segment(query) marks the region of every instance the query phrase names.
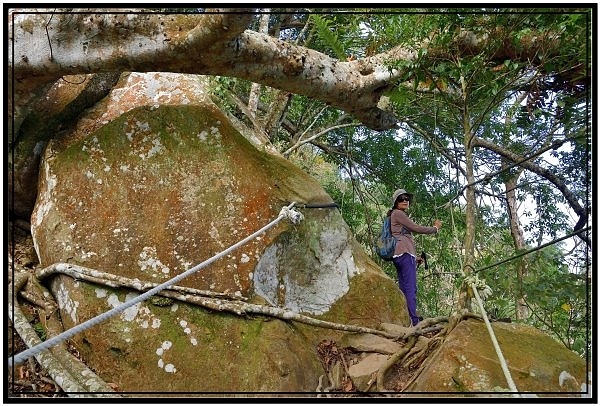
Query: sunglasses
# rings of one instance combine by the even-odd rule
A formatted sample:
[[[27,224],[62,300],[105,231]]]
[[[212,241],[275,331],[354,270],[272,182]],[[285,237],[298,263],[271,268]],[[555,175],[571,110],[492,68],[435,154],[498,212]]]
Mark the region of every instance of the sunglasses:
[[[400,202],[410,202],[410,198],[407,196],[401,196],[399,197],[398,197],[397,201]]]

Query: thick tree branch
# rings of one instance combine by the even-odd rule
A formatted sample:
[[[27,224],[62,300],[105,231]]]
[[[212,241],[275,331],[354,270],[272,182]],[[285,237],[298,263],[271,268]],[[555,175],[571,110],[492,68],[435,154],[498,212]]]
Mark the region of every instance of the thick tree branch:
[[[380,97],[399,73],[391,73],[380,61],[392,56],[412,57],[398,48],[388,53],[358,61],[342,62],[319,52],[252,31],[239,31],[253,19],[253,14],[162,15],[158,14],[78,14],[74,16],[65,13],[29,14],[13,13],[10,23],[15,35],[11,38],[14,51],[9,63],[19,93],[25,93],[42,84],[68,74],[108,71],[167,71],[197,74],[231,76],[319,99],[354,116],[372,129],[381,130],[395,127],[397,119],[377,107]]]
[[[528,160],[523,157],[508,150],[490,141],[477,137],[473,137],[473,147],[481,147],[489,150],[513,162],[520,162],[520,166],[546,179],[556,186],[558,190],[560,190],[573,210],[580,216],[586,214],[587,216],[587,209],[581,206],[575,194],[570,191],[562,177],[548,169],[542,167]]]
[[[403,72],[388,69],[387,61],[413,61],[417,55],[402,46],[397,46],[377,55],[349,62],[341,61],[314,50],[245,29],[258,13],[251,9],[223,9],[224,14],[206,14],[186,15],[131,12],[122,14],[112,12],[104,13],[74,14],[72,10],[37,14],[14,12],[9,17],[9,31],[14,51],[9,61],[9,67],[19,87],[29,81],[29,90],[64,75],[110,71],[164,71],[237,77],[293,93],[318,99],[350,114],[373,130],[385,130],[397,127],[398,118],[378,107],[381,96],[393,86]],[[479,37],[470,32],[461,31],[456,40],[456,51],[462,54],[487,53],[491,59],[518,59],[534,63],[539,41],[535,37],[521,41],[519,53],[509,49],[488,49],[490,37]],[[547,56],[556,52],[556,37],[547,34],[544,45]],[[429,49],[431,62],[448,53],[448,49]]]

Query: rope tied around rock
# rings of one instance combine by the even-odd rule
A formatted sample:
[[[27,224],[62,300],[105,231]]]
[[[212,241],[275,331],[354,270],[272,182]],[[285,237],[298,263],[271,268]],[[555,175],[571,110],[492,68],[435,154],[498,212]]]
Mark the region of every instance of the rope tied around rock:
[[[465,278],[465,282],[470,288],[476,300],[490,337],[509,387],[513,393],[513,397],[521,397],[509,371],[508,366],[494,333],[483,305],[483,300],[491,295],[492,291],[490,287],[486,285],[485,280],[479,278],[474,273]]]
[[[293,203],[289,206],[284,206],[281,210],[279,214],[279,217],[286,218],[293,224],[299,224],[304,218],[303,214],[297,211],[292,209]]]

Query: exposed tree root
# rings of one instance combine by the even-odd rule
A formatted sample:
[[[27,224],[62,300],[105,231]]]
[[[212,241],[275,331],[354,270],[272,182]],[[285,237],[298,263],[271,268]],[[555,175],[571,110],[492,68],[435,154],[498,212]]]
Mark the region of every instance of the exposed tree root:
[[[414,329],[409,329],[402,335],[365,327],[335,323],[317,319],[296,313],[286,309],[243,302],[239,298],[231,299],[225,294],[216,292],[202,291],[195,289],[177,286],[170,286],[169,288],[161,291],[158,295],[197,305],[220,312],[229,312],[238,315],[255,314],[278,318],[284,320],[299,322],[317,327],[360,333],[370,333],[392,339],[403,339],[410,335],[420,333],[421,327]],[[38,272],[37,276],[40,280],[54,274],[63,273],[76,279],[112,287],[125,287],[143,292],[157,286],[157,284],[121,277],[72,264],[58,263],[50,266]]]
[[[378,370],[377,377],[377,389],[380,393],[389,391],[385,388],[385,378],[391,368],[395,365],[399,364],[407,370],[417,368],[403,388],[407,388],[420,374],[426,366],[428,357],[440,347],[445,338],[454,327],[463,319],[471,317],[478,318],[482,318],[476,314],[465,312],[459,312],[449,319],[448,317],[441,317],[425,319],[416,327],[404,328],[401,337],[408,340],[404,347],[396,353]],[[437,332],[435,336],[431,338],[427,338],[423,335],[433,332]],[[441,327],[440,323],[447,323],[445,327]]]
[[[433,358],[430,358],[431,354],[435,352],[438,349],[445,338],[445,336],[439,335],[427,341],[427,346],[424,350],[420,351],[413,363],[412,359],[410,364],[418,364],[418,369],[413,374],[409,380],[405,384],[404,389],[408,388],[412,384],[425,368],[428,364],[427,360]],[[408,364],[407,367],[411,367]]]
[[[431,355],[440,348],[444,340],[459,322],[467,318],[474,318],[481,319],[481,316],[470,312],[462,311],[464,312],[459,312],[449,319],[445,318],[448,323],[444,329],[440,328],[441,331],[433,337],[427,340],[424,346],[415,346],[404,358],[405,364],[401,365],[407,369],[418,367],[418,369],[414,372],[410,378],[405,384],[404,389],[409,388],[411,384],[415,381],[422,372],[429,364],[433,358]],[[436,319],[427,319],[431,321]]]
[[[387,372],[390,368],[404,357],[411,349],[417,341],[416,335],[412,335],[408,340],[405,346],[399,351],[392,355],[384,365],[378,370],[377,377],[377,390],[380,392],[384,392],[388,391],[384,385],[384,379]]]
[[[121,287],[128,287],[142,292],[152,289],[160,284],[141,281],[138,279],[131,279],[77,265],[65,263],[56,263],[36,272],[36,276],[38,280],[42,280],[56,274],[63,274],[68,275],[77,280],[84,280],[89,282],[116,288]],[[200,296],[213,297],[235,300],[246,300],[248,299],[240,295],[233,295],[225,293],[201,290],[187,287],[173,285],[168,288],[168,291],[187,293]]]
[[[64,344],[55,346],[52,350],[43,351],[35,356],[36,360],[48,373],[54,381],[58,385],[70,396],[75,397],[89,396],[102,397],[108,396],[113,397],[117,395],[115,391],[79,360],[67,351]],[[8,303],[9,318],[12,320],[14,328],[28,347],[32,347],[42,342],[22,311],[14,294],[23,288],[30,279],[31,274],[22,272],[14,275],[13,283],[8,285],[9,298],[13,298]]]

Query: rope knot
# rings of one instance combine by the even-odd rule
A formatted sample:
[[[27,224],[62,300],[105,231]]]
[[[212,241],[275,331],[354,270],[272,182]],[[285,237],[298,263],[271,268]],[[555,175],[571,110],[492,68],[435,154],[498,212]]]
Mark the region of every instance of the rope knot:
[[[279,214],[279,216],[287,218],[292,224],[299,224],[304,218],[303,214],[286,206],[282,208]]]
[[[466,277],[465,280],[467,282],[468,286],[476,288],[482,300],[486,300],[487,298],[491,296],[492,292],[491,288],[486,284],[485,279],[479,279],[475,273]]]

